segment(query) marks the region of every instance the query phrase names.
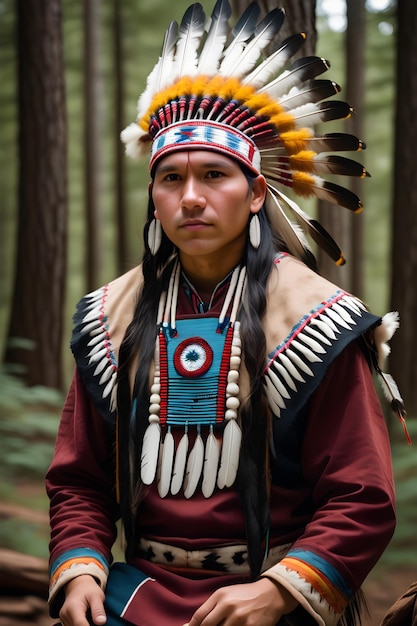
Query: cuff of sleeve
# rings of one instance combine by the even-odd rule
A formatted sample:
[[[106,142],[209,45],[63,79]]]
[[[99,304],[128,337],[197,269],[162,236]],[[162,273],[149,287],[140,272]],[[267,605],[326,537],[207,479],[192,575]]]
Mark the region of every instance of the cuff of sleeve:
[[[312,616],[320,626],[336,626],[348,603],[348,599],[336,588],[324,574],[315,568],[311,567],[305,562],[288,555],[278,563],[265,571],[261,575],[271,579],[285,587],[297,600],[307,613]]]
[[[57,617],[61,605],[63,601],[63,587],[70,581],[78,576],[87,574],[92,576],[104,591],[107,581],[109,568],[106,560],[101,554],[89,549],[77,549],[66,552],[53,562],[50,568],[50,581],[48,602],[50,607],[50,612],[52,617]]]

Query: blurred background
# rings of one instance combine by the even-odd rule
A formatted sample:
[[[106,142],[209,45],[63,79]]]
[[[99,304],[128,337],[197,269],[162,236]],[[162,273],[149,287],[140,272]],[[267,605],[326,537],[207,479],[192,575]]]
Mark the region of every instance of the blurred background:
[[[136,116],[136,101],[159,54],[165,28],[171,19],[180,19],[190,0],[145,0],[0,0],[0,347],[2,359],[0,377],[0,626],[27,624],[50,625],[45,608],[48,544],[48,506],[42,482],[51,457],[61,408],[73,368],[69,345],[72,315],[77,301],[87,292],[116,277],[140,261],[142,249],[142,226],[147,204],[147,158],[138,163],[125,158],[118,134]],[[348,100],[355,109],[350,120],[322,130],[352,132],[365,140],[368,148],[357,156],[372,175],[351,188],[362,197],[365,210],[359,215],[347,215],[344,209],[307,202],[307,211],[316,212],[344,250],[348,261],[343,268],[334,267],[319,255],[320,271],[346,289],[360,295],[376,314],[398,309],[403,323],[393,342],[389,368],[399,385],[407,407],[409,431],[417,442],[417,328],[417,188],[414,169],[417,140],[417,3],[413,0],[260,0],[264,12],[276,5],[286,7],[286,23],[280,38],[301,30],[308,35],[302,54],[319,54],[332,62],[328,76],[344,88],[339,98]],[[398,527],[390,546],[365,583],[372,615],[365,626],[376,626],[387,608],[417,577],[416,447],[408,446],[399,421],[387,410],[398,496]],[[235,12],[239,12],[250,0],[230,0]],[[209,16],[215,0],[203,4]]]

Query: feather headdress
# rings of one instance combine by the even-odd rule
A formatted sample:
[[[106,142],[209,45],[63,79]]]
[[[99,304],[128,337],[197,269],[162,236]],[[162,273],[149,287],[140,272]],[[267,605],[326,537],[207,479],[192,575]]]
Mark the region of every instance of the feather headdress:
[[[269,56],[265,56],[265,51],[275,39],[284,21],[284,10],[275,8],[259,21],[260,10],[257,2],[251,2],[231,31],[229,24],[231,9],[228,0],[217,0],[207,27],[204,11],[199,3],[192,4],[185,13],[180,23],[172,22],[166,32],[160,58],[148,78],[145,90],[138,100],[137,122],[128,126],[121,134],[128,156],[137,157],[151,147],[151,171],[159,159],[173,150],[203,148],[223,152],[235,158],[250,169],[265,176],[268,187],[266,209],[271,223],[292,254],[309,263],[304,234],[311,236],[339,265],[344,263],[343,255],[335,242],[323,227],[301,210],[287,195],[289,190],[301,197],[315,196],[355,212],[362,211],[361,201],[355,194],[337,183],[327,179],[328,175],[364,177],[368,175],[362,165],[343,156],[329,155],[334,151],[359,151],[366,146],[354,136],[341,133],[316,136],[314,130],[316,124],[349,117],[352,111],[348,103],[329,99],[341,90],[332,80],[316,79],[330,67],[326,60],[315,56],[305,57],[291,63],[292,56],[299,50],[305,39],[304,33],[295,34],[279,44]]]

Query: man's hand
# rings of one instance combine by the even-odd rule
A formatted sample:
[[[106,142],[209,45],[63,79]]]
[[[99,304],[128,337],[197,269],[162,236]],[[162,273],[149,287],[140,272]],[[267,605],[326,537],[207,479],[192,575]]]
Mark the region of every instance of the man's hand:
[[[103,626],[106,622],[106,616],[104,608],[104,594],[103,592],[93,577],[89,575],[82,575],[75,578],[68,583],[65,588],[65,600],[59,615],[61,622],[64,626],[90,626],[91,623],[97,626]],[[91,622],[88,621],[87,614],[89,615]]]
[[[275,626],[282,616],[293,611],[299,603],[285,588],[265,577],[255,582],[224,587],[213,593],[210,597],[194,614],[186,626],[260,626]]]

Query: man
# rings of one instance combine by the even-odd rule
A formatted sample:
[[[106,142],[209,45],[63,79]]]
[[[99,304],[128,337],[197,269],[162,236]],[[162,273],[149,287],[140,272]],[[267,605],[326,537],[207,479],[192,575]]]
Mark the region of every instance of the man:
[[[362,147],[357,139],[343,135],[316,138],[302,123],[346,114],[347,105],[323,106],[315,101],[334,93],[334,82],[306,81],[324,69],[322,59],[308,59],[271,81],[272,66],[279,69],[301,42],[297,35],[253,70],[257,57],[282,24],[283,12],[276,8],[257,26],[259,7],[251,4],[235,27],[233,41],[225,46],[230,5],[218,0],[207,34],[201,5],[192,5],[184,16],[178,33],[174,22],[167,31],[162,54],[139,101],[138,123],[122,133],[130,155],[151,144],[149,200],[142,265],[82,299],[78,307],[72,344],[77,366],[62,418],[55,453],[46,482],[51,501],[51,610],[65,626],[83,626],[93,623],[181,626],[316,624],[334,626],[342,617],[352,625],[360,611],[360,585],[389,542],[395,524],[393,484],[387,431],[372,383],[371,365],[379,371],[385,343],[397,325],[395,314],[381,319],[368,313],[361,302],[316,274],[314,256],[282,210],[284,203],[338,262],[344,260],[334,241],[281,191],[284,184],[301,195],[316,194],[357,210],[361,206],[357,196],[308,172],[316,170],[364,174],[363,167],[341,158],[316,156],[319,151]],[[121,517],[126,543],[126,563],[110,565],[117,518]],[[306,90],[314,99],[306,105]]]

